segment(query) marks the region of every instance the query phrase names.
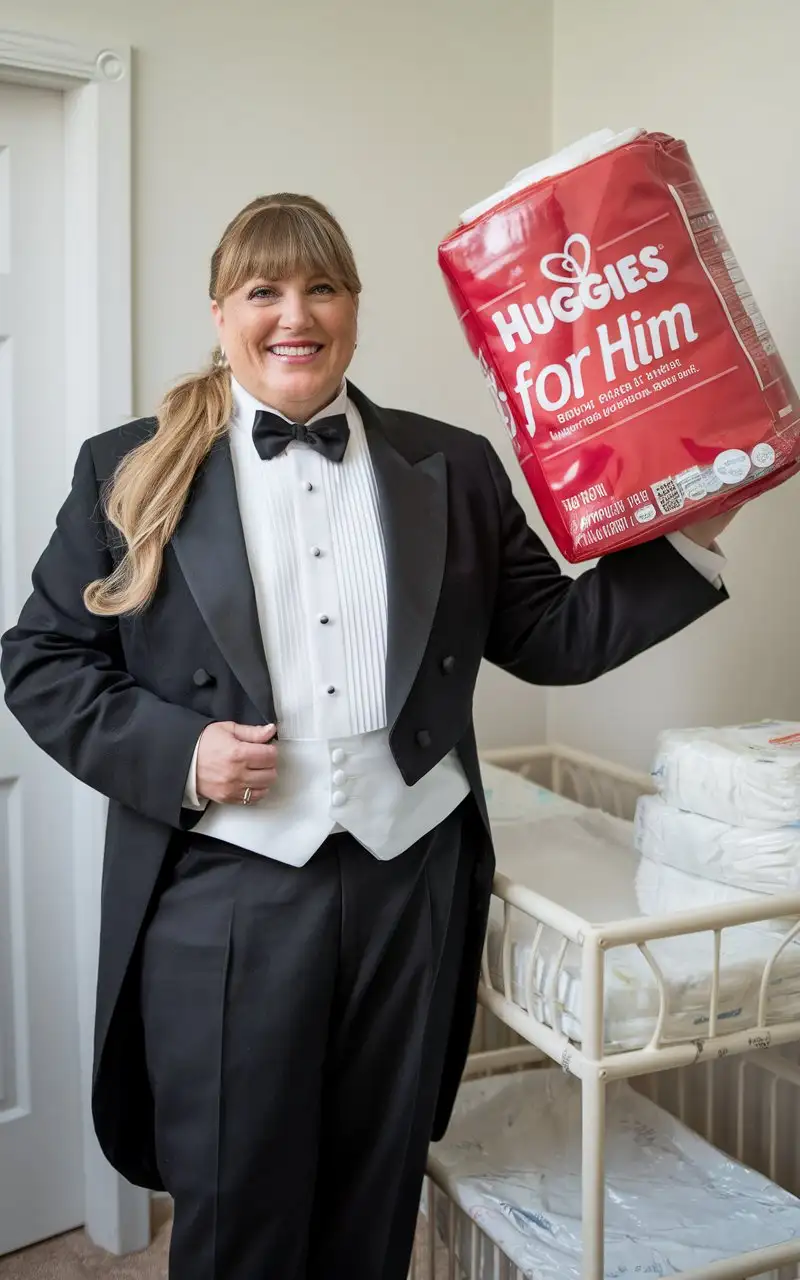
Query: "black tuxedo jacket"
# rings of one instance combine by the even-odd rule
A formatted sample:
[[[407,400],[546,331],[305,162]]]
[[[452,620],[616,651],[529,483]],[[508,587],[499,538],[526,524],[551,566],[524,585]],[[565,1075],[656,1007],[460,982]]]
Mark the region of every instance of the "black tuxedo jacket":
[[[130,1181],[155,1189],[161,1185],[154,1154],[152,1103],[145,1066],[138,1002],[138,944],[163,883],[172,836],[198,819],[182,807],[185,782],[198,735],[211,720],[259,724],[276,720],[239,515],[227,437],[219,441],[198,474],[177,531],[167,548],[159,588],[147,610],[138,617],[103,619],[86,612],[81,592],[89,581],[108,575],[121,553],[117,535],[104,518],[101,496],[120,459],[155,430],[155,421],[147,418],[85,441],[77,460],[72,489],[58,517],[56,531],[33,572],[33,590],[16,625],[1,640],[7,704],[35,742],[68,770],[110,800],[104,865],[93,1101],[97,1135],[110,1162]],[[479,847],[461,985],[438,1110],[436,1136],[446,1127],[468,1046],[493,872],[493,857],[473,731],[473,693],[484,657],[528,682],[548,686],[588,682],[683,628],[725,598],[662,539],[609,557],[574,581],[562,574],[526,521],[498,457],[483,437],[415,414],[378,408],[351,386],[350,393],[362,414],[375,470],[387,551],[389,615],[386,684],[391,751],[403,778],[411,785],[455,747],[473,789]]]

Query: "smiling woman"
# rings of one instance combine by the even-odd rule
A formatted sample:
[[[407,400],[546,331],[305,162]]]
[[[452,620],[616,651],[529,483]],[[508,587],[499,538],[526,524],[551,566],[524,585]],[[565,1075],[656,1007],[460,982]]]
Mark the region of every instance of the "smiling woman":
[[[301,423],[327,404],[338,391],[355,349],[357,306],[353,296],[339,280],[298,274],[278,282],[247,281],[239,290],[212,305],[220,336],[220,346],[237,381],[255,398]]]
[[[252,396],[298,422],[304,422],[337,395],[355,349],[358,295],[361,287],[352,254],[342,233],[335,235],[330,214],[312,200],[292,196],[293,204],[255,201],[231,223],[212,262],[212,312],[218,328],[221,349],[236,379]]]

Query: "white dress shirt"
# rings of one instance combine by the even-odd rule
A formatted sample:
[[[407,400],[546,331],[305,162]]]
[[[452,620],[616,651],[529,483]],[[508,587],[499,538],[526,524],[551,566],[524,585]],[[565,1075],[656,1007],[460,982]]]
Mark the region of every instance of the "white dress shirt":
[[[727,562],[715,543],[712,548],[705,548],[695,543],[681,532],[666,535],[666,540],[704,577],[719,590],[722,586],[722,578]]]
[[[276,459],[262,462],[251,439],[254,416],[262,406],[232,378],[234,410],[230,425],[231,454],[241,519],[279,727],[278,778],[265,799],[250,805],[219,805],[197,796],[197,745],[187,781],[184,806],[205,810],[194,830],[293,865],[303,865],[334,830],[347,830],[380,860],[397,856],[451,813],[467,794],[470,787],[454,751],[411,788],[404,783],[389,749],[385,696],[387,633],[386,562],[376,483],[363,424],[344,384],[337,399],[314,417],[345,412],[351,433],[343,461],[335,464],[306,445],[293,441]],[[720,582],[725,559],[676,533],[669,541],[708,581]]]
[[[347,830],[380,860],[395,857],[444,819],[470,791],[456,754],[452,752],[411,788],[404,783],[389,749],[385,691],[387,636],[386,560],[375,477],[361,417],[344,386],[336,400],[315,417],[346,411],[350,435],[344,459],[335,464],[304,444],[293,442],[276,459],[262,462],[251,439],[254,416],[262,406],[233,379],[234,412],[230,425],[231,453],[242,524],[279,727],[277,780],[264,800],[247,806],[209,804],[194,830],[293,865],[303,865],[334,830]],[[187,807],[204,808],[196,789],[197,747],[183,800]]]

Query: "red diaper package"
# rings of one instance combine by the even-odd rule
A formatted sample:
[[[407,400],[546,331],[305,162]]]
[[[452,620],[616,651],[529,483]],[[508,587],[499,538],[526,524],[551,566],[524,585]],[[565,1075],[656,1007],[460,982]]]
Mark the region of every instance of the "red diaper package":
[[[517,177],[505,190],[465,215],[461,225],[439,247],[439,261],[454,306],[471,349],[481,365],[531,491],[561,554],[575,563],[714,517],[786,479],[800,468],[800,401],[696,172],[684,142],[633,129],[623,136],[604,131]]]

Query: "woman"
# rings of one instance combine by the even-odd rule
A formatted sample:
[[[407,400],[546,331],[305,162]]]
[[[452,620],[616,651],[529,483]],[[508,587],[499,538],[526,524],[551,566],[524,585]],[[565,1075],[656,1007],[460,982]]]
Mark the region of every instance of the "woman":
[[[469,1039],[494,864],[472,725],[472,694],[483,657],[530,682],[554,686],[591,680],[681,629],[723,600],[717,555],[702,551],[724,522],[613,555],[575,581],[562,575],[526,522],[498,458],[483,437],[414,414],[378,408],[344,378],[356,344],[359,280],[349,245],[331,213],[311,198],[282,194],[254,201],[230,223],[212,259],[210,294],[220,345],[212,368],[172,389],[158,414],[85,442],[55,534],[33,573],[33,593],[2,645],[7,703],[34,740],[68,770],[109,798],[96,1033],[95,1123],[104,1150],[117,1169],[136,1184],[169,1190],[175,1201],[171,1280],[401,1280],[407,1272],[427,1145],[446,1128]]]

